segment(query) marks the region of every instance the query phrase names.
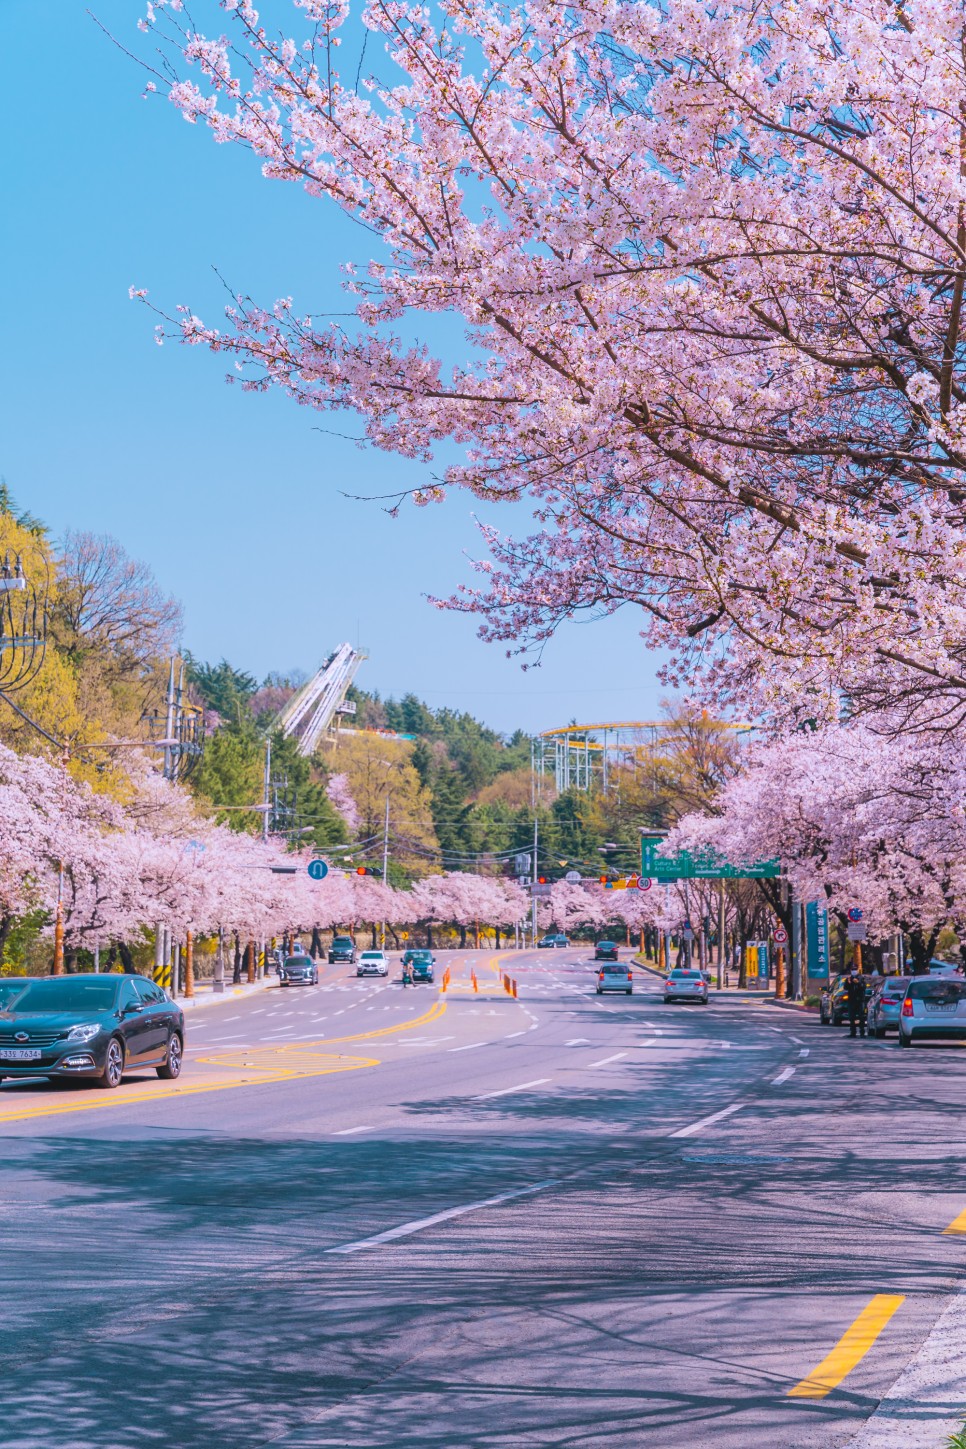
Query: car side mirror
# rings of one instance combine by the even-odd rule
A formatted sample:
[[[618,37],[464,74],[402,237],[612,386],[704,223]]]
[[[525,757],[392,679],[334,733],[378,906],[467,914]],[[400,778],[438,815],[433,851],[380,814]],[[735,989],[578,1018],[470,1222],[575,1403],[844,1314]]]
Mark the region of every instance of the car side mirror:
[[[122,1016],[127,1016],[140,1013],[142,1009],[142,1004],[133,1002],[125,1005],[122,1009]]]

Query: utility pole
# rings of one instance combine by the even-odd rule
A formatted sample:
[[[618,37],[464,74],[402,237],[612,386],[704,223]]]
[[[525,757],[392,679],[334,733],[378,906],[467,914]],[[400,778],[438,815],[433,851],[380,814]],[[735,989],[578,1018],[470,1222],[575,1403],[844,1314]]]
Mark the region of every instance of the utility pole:
[[[793,885],[789,882],[789,901],[791,916],[791,993],[793,1000],[800,999],[802,992],[802,937],[801,904],[797,898]]]
[[[262,836],[263,842],[267,843],[269,836],[269,818],[271,807],[270,795],[271,775],[271,737],[267,736],[266,740],[263,791],[263,819]]]
[[[723,987],[724,981],[723,977],[725,954],[725,889],[724,882],[722,878],[719,883],[718,918],[717,969],[717,987],[720,991]]]
[[[534,818],[534,833],[533,864],[531,876],[532,941],[531,946],[536,947],[537,935],[537,899],[534,888],[539,874],[538,859],[538,819],[535,813]]]
[[[385,805],[383,854],[383,883],[387,885],[389,841],[390,797],[387,793]],[[381,928],[381,949],[385,949],[386,923],[384,919]]]

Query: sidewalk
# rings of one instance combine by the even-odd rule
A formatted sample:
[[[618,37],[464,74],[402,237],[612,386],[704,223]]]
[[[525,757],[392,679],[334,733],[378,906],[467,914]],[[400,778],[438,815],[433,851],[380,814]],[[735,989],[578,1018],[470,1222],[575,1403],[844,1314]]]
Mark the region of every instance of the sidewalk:
[[[251,984],[246,981],[238,985],[233,985],[229,975],[224,984],[224,991],[220,993],[213,991],[214,984],[212,980],[195,981],[194,996],[187,999],[183,994],[174,999],[187,1012],[211,1005],[230,1002],[249,995],[255,994],[271,987],[277,986],[277,979],[273,974]]]

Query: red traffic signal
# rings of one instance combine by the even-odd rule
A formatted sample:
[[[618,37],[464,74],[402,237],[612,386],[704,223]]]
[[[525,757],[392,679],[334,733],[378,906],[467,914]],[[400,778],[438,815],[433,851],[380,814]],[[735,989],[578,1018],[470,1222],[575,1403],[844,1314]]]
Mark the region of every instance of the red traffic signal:
[[[357,875],[364,876],[368,873],[365,866],[358,866],[356,872]]]
[[[542,876],[538,876],[538,883],[542,885],[547,883],[546,877]]]

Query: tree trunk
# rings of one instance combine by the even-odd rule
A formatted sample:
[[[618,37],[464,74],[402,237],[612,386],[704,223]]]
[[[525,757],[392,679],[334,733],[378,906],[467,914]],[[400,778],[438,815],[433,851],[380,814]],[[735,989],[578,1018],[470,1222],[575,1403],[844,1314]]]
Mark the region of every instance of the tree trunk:
[[[123,941],[117,942],[117,952],[121,960],[124,972],[128,974],[138,974],[137,968],[134,961],[131,951]]]
[[[239,935],[235,932],[234,937],[234,945],[233,968],[232,984],[240,984],[241,980],[241,971],[242,959]]]

